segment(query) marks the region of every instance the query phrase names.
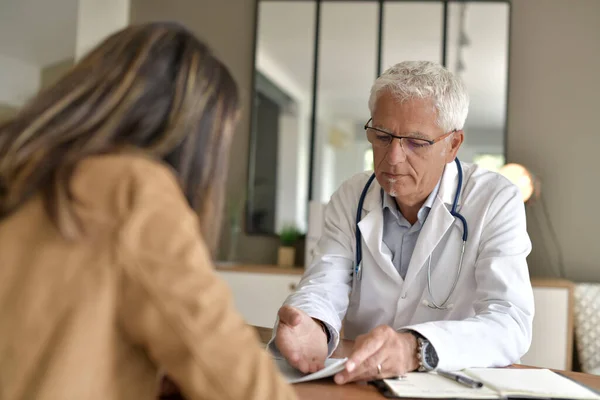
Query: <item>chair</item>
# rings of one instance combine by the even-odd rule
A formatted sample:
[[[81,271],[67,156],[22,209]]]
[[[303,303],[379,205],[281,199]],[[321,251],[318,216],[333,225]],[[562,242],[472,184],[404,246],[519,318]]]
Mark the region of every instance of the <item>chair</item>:
[[[600,375],[600,284],[583,283],[576,285],[574,293],[575,301],[574,307],[575,321],[575,332],[579,362],[583,372],[591,374]]]

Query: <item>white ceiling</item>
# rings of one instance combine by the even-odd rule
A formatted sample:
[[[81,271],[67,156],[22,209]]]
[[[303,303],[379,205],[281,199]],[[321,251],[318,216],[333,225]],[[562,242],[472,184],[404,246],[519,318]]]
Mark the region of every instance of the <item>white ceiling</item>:
[[[0,54],[40,67],[73,57],[75,50],[77,11],[78,0],[0,0]]]
[[[324,107],[337,117],[362,121],[368,118],[367,102],[371,85],[376,76],[377,34],[378,7],[376,2],[324,2],[322,6],[319,70],[319,108]],[[471,106],[467,126],[489,132],[499,131],[504,126],[506,90],[508,28],[508,5],[501,3],[472,3],[467,6],[465,30],[472,44],[462,50],[466,69],[463,76],[471,95]],[[267,54],[297,87],[301,87],[310,95],[312,88],[312,77],[315,7],[313,2],[268,2],[260,2],[258,45],[259,53]],[[391,2],[385,5],[384,19],[383,68],[404,60],[424,59],[441,62],[442,7],[439,3]],[[450,7],[448,59],[449,68],[453,70],[456,64],[458,31],[460,26],[460,5],[453,3]]]

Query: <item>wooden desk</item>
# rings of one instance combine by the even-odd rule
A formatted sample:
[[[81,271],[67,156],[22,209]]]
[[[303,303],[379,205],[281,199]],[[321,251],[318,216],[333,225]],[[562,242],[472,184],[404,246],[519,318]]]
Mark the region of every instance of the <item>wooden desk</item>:
[[[366,400],[381,400],[385,398],[372,386],[361,383],[354,383],[342,385],[337,385],[330,379],[314,382],[309,382],[294,385],[299,398],[302,400],[306,399],[317,400],[335,400],[342,399],[353,400],[357,399]],[[586,374],[568,371],[556,371],[595,390],[600,391],[600,376]],[[343,340],[340,345],[333,354],[334,357],[345,357],[349,355],[353,346],[353,341]],[[271,338],[272,329],[257,327],[256,328],[261,340],[265,345]],[[529,367],[520,365],[516,365],[512,368],[531,368]]]

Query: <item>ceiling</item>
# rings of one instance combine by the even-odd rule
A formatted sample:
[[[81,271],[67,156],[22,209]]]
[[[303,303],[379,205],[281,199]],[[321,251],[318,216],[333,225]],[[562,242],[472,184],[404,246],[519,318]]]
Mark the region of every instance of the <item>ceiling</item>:
[[[78,0],[0,0],[0,55],[7,56],[40,67],[48,65],[74,56],[75,47],[77,12]]]
[[[336,117],[362,121],[368,118],[367,102],[371,85],[376,75],[378,6],[376,2],[324,2],[322,6],[318,84],[318,106]],[[485,132],[496,132],[504,127],[507,78],[508,7],[505,3],[473,3],[466,5],[464,30],[470,42],[461,52],[465,70],[461,75],[469,88],[471,104],[467,126]],[[260,3],[259,13],[258,52],[268,55],[297,87],[303,88],[309,96],[312,91],[313,50],[315,17],[315,3],[310,1],[291,2],[269,1]],[[384,5],[384,19],[382,68],[404,60],[426,60],[441,62],[442,4],[433,2],[389,2]],[[458,41],[461,22],[461,4],[450,4],[449,12],[448,66],[454,71],[458,54]],[[268,75],[269,71],[260,71]]]

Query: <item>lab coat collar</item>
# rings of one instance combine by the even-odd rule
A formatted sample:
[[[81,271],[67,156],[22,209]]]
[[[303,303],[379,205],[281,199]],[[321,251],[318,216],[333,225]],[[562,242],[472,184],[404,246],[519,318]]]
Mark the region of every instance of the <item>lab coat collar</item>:
[[[358,224],[363,239],[367,249],[373,260],[385,273],[399,285],[403,280],[394,266],[392,262],[391,252],[387,246],[383,243],[383,212],[381,200],[381,187],[375,178],[366,195],[363,205],[363,216]],[[367,255],[363,245],[363,264]]]
[[[385,209],[388,208],[390,213],[400,222],[410,228],[410,225],[403,215],[401,213],[394,198],[382,189],[381,188],[382,205],[384,212],[384,219],[385,217]],[[436,198],[438,194],[441,181],[441,177],[432,191],[429,195],[424,203],[418,212],[418,220],[420,224],[423,224],[428,214],[431,209]]]
[[[429,215],[419,235],[409,266],[403,288],[405,292],[420,271],[435,248],[454,222],[454,218],[449,211],[453,202],[456,190],[456,185],[458,181],[458,171],[454,161],[445,166],[437,195],[434,199]],[[395,281],[399,283],[403,281],[392,262],[390,250],[383,243],[383,212],[381,196],[381,187],[375,178],[368,191],[363,206],[363,217],[358,225],[367,247],[375,262]]]
[[[451,206],[453,203],[458,181],[458,172],[455,161],[446,164],[440,181],[434,190],[437,190],[437,198],[441,200],[442,202]],[[368,213],[378,208],[382,209],[382,200],[380,195],[382,188],[375,178],[367,193],[363,206],[363,211]],[[462,192],[457,204],[460,205],[462,200]],[[435,203],[435,195],[432,199],[432,210]]]
[[[442,202],[448,205],[452,206],[454,199],[457,187],[458,181],[458,170],[454,160],[451,162],[446,164],[441,180],[438,195]],[[462,192],[458,200],[458,205],[460,205],[462,201]],[[463,181],[464,183],[464,176]]]
[[[409,265],[403,289],[403,291],[409,290],[411,284],[421,270],[428,262],[433,252],[450,227],[454,224],[455,220],[450,211],[453,203],[456,192],[458,180],[458,170],[455,162],[446,164],[442,177],[438,194],[433,206],[426,221],[419,234]],[[462,198],[462,190],[458,200],[458,205],[460,205]],[[463,191],[464,189],[464,180],[463,182]]]

